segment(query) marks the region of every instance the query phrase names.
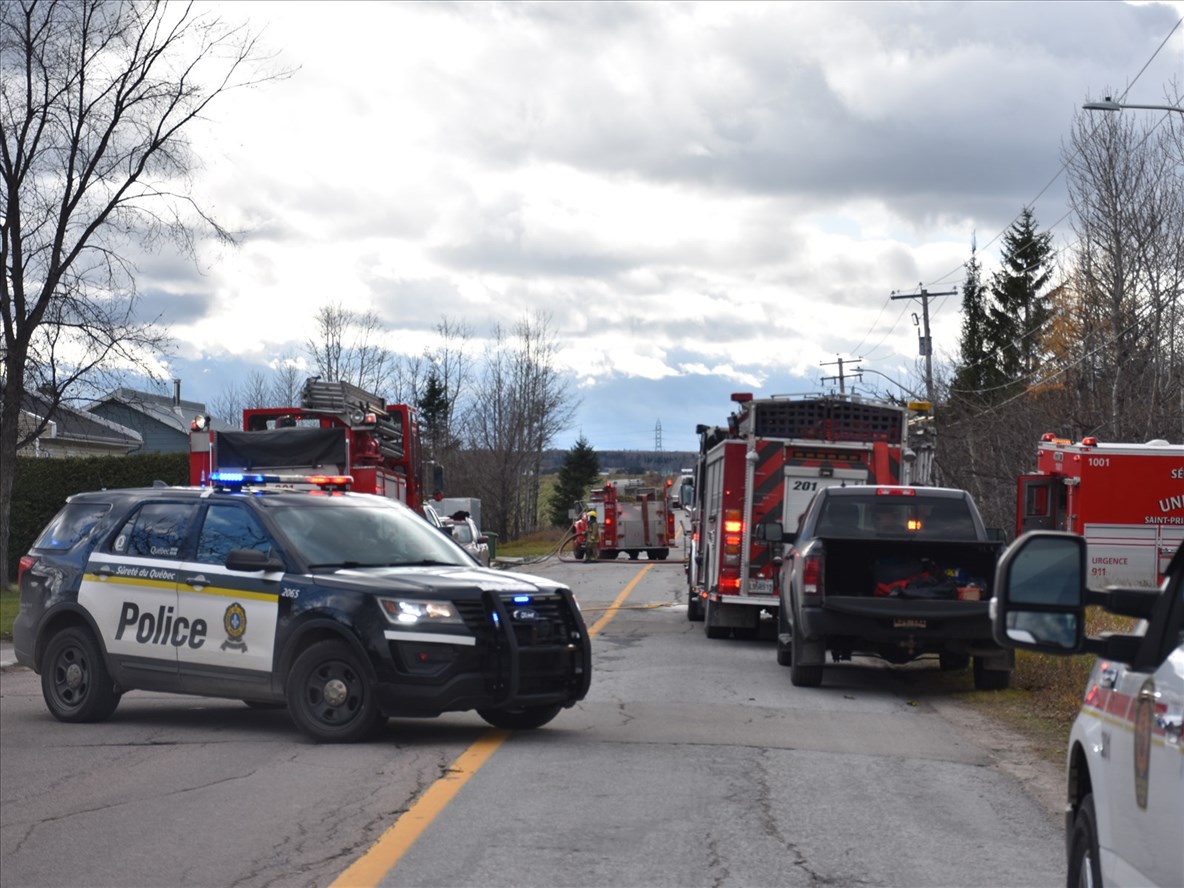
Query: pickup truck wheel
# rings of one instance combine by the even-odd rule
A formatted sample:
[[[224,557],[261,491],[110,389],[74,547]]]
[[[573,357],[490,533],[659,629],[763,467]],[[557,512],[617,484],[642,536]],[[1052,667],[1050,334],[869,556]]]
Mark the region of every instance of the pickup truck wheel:
[[[710,599],[707,599],[704,605],[705,610],[704,619],[704,626],[705,634],[708,639],[723,639],[728,637],[730,633],[730,628],[728,627],[713,625],[713,610],[719,605],[714,605]]]
[[[1003,690],[1008,688],[1010,683],[1010,670],[992,670],[985,668],[982,658],[975,657],[973,663],[973,669],[974,685],[976,690]]]
[[[88,629],[75,626],[58,631],[48,643],[40,664],[42,691],[47,706],[53,716],[62,722],[73,723],[106,721],[117,707],[122,694],[116,688],[99,647]]]
[[[940,671],[947,672],[965,670],[970,663],[970,657],[964,654],[950,653],[943,652],[939,654],[939,665]]]
[[[525,707],[514,709],[478,709],[478,715],[492,726],[505,729],[516,730],[527,730],[539,728],[553,720],[563,708],[559,705]]]
[[[790,635],[790,629],[785,614],[786,608],[783,604],[778,610],[777,661],[779,665],[788,667],[792,665],[791,654],[792,647],[789,641],[783,641],[783,639]]]
[[[1079,807],[1074,821],[1070,854],[1067,884],[1079,888],[1099,888],[1102,884],[1095,809],[1091,793],[1087,794]]]
[[[793,685],[799,687],[816,687],[821,684],[823,669],[823,664],[819,663],[807,664],[800,662],[805,652],[806,643],[800,632],[798,625],[794,623],[791,634],[790,669],[790,678]]]
[[[364,669],[349,646],[338,640],[326,640],[315,643],[297,657],[288,676],[285,688],[288,708],[293,721],[303,732],[317,742],[342,743],[358,742],[372,737],[384,720],[378,707]]]

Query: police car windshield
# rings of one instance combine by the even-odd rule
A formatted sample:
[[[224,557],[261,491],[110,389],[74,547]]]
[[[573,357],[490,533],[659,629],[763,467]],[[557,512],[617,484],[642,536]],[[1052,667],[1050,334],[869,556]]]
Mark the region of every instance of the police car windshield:
[[[298,552],[311,568],[357,568],[437,564],[471,566],[471,561],[457,546],[409,510],[380,501],[362,506],[344,501],[321,500],[301,506],[287,506],[276,508],[270,513],[291,545],[291,551]]]

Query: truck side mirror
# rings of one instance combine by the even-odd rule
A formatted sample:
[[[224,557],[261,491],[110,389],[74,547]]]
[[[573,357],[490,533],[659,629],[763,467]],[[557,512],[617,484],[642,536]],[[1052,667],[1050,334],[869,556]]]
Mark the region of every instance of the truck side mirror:
[[[780,522],[772,521],[759,523],[755,529],[756,539],[762,541],[770,543],[778,543],[782,542],[783,534],[783,527]]]
[[[997,566],[995,587],[990,607],[995,640],[1003,645],[1050,653],[1073,653],[1083,651],[1085,640],[1084,631],[1086,559],[1085,540],[1079,536],[1055,532],[1037,532],[1027,533],[1006,550]]]

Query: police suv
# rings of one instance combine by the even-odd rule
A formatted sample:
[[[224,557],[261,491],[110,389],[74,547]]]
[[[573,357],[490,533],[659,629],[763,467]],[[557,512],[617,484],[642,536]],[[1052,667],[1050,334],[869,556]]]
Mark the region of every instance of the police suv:
[[[549,580],[482,568],[461,548],[404,505],[378,496],[347,492],[349,477],[293,477],[222,473],[206,489],[159,486],[72,495],[20,563],[20,610],[13,629],[16,660],[40,673],[45,702],[53,716],[65,722],[103,721],[114,712],[124,691],[139,689],[241,699],[252,707],[286,706],[295,724],[317,742],[353,742],[372,736],[388,716],[434,716],[447,711],[474,710],[492,725],[514,729],[540,727],[587,695],[592,659],[585,624],[570,590]]]
[[[1053,654],[1093,653],[1097,655],[1080,710],[1071,729],[1067,759],[1066,841],[1069,886],[1184,886],[1184,747],[1181,736],[1184,719],[1184,544],[1174,553],[1160,589],[1110,587],[1100,592],[1086,588],[1086,542],[1081,536],[1039,530],[1023,536],[1008,549],[999,563],[992,611],[994,634],[1001,644]],[[1084,611],[1088,604],[1141,621],[1130,635],[1086,636]]]

